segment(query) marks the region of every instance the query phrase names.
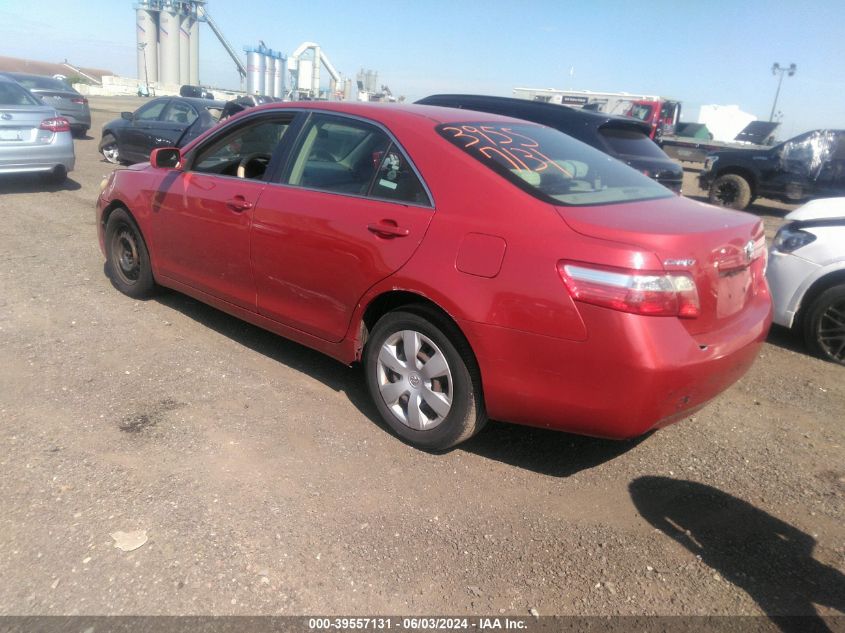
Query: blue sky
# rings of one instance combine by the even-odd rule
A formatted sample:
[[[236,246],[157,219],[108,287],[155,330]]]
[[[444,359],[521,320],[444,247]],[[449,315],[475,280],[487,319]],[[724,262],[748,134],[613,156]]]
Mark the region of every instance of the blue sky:
[[[812,2],[692,0],[630,2],[593,0],[580,2],[518,0],[474,2],[460,0],[360,1],[208,0],[209,11],[237,50],[262,40],[271,48],[289,53],[304,41],[317,41],[340,73],[353,78],[361,67],[378,70],[380,82],[412,100],[436,92],[456,91],[506,95],[516,86],[635,92],[671,96],[684,102],[686,120],[696,120],[700,104],[734,104],[762,119],[768,119],[777,82],[770,70],[773,62],[798,64],[797,75],[785,79],[777,108],[783,112],[782,139],[812,128],[845,126],[845,2],[838,0]],[[106,68],[131,77],[136,74],[133,0],[38,1],[0,0],[0,54]],[[238,76],[233,64],[206,25],[202,25],[200,78],[206,84],[238,87]]]

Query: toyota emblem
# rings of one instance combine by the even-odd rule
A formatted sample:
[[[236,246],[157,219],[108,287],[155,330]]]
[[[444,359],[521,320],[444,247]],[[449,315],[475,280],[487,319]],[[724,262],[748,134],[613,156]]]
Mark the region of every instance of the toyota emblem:
[[[755,246],[754,241],[748,241],[744,248],[745,259],[747,263],[751,262],[754,254]]]

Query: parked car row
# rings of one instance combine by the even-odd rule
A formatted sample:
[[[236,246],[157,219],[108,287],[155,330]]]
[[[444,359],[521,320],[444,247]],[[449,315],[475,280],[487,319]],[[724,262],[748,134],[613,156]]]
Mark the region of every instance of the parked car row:
[[[38,98],[46,105],[52,106],[60,116],[68,120],[73,136],[84,137],[91,126],[91,117],[88,99],[63,81],[52,77],[16,72],[1,73],[14,80],[25,88],[34,96]]]
[[[845,130],[814,130],[803,134],[770,148],[760,147],[724,149],[708,155],[699,178],[700,187],[709,192],[709,202],[743,211],[759,196],[789,203],[803,202],[815,198],[845,196]]]
[[[345,362],[362,364],[373,405],[384,423],[407,443],[428,450],[444,450],[474,436],[490,418],[609,438],[631,438],[686,418],[742,376],[752,363],[774,317],[778,323],[801,330],[813,351],[845,365],[845,214],[841,200],[824,201],[793,212],[768,251],[759,217],[680,198],[680,176],[637,122],[531,102],[470,95],[435,95],[407,107],[317,102],[237,104],[243,109],[219,121],[227,104],[207,99],[162,96],[104,126],[100,149],[106,161],[148,163],[109,174],[97,199],[97,228],[108,274],[116,288],[133,298],[149,295],[159,286],[171,288]],[[51,114],[69,139],[69,122],[46,109],[33,117],[34,140],[59,132],[34,127],[38,115]],[[47,108],[9,78],[4,85],[30,108]],[[3,130],[0,145],[24,140],[20,133]]]
[[[69,119],[61,116],[53,106],[47,105],[12,78],[0,74],[0,174],[40,173],[45,175],[54,182],[63,182],[75,164],[75,154]]]

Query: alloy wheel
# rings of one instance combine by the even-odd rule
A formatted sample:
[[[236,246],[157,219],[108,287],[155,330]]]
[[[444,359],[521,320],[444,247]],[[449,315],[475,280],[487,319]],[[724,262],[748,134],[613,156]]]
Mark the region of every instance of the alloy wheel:
[[[817,339],[820,346],[825,353],[834,360],[840,363],[845,363],[845,300],[829,305],[821,317],[817,331]]]
[[[119,150],[116,143],[110,143],[102,148],[102,153],[108,162],[115,164],[118,164],[120,160]]]
[[[732,183],[723,183],[718,186],[716,193],[716,198],[725,206],[729,206],[737,200],[739,193],[736,186]]]

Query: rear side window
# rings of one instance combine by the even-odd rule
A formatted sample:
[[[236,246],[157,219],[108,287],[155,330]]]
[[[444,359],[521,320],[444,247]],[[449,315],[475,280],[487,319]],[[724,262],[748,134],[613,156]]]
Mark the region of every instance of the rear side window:
[[[394,143],[381,157],[377,154],[373,156],[374,161],[378,163],[380,157],[380,165],[371,189],[370,195],[373,197],[430,206],[431,202],[422,184],[413,169],[404,155]]]
[[[134,116],[134,120],[139,121],[158,121],[164,109],[168,102],[168,100],[162,100],[153,102],[144,106],[137,111]]]
[[[212,121],[216,122],[220,120],[223,110],[221,107],[215,106],[204,107],[203,111],[209,116]],[[199,117],[204,118],[203,112],[201,112]]]
[[[599,133],[603,142],[613,155],[644,157],[667,159],[665,153],[647,136],[642,132],[635,130],[601,127]]]
[[[39,77],[17,77],[16,81],[28,89],[41,90],[45,90],[68,91],[73,89],[69,85],[62,81],[49,77]]]
[[[337,193],[360,195],[366,195],[382,159],[390,145],[390,139],[381,129],[360,121],[323,115],[314,115],[302,133],[302,141],[296,153],[287,184]]]
[[[528,124],[460,123],[439,125],[437,131],[445,138],[497,173],[534,196],[551,203],[578,206],[629,202],[670,197],[674,195],[667,189],[608,155],[551,128]]]
[[[355,119],[319,114],[312,116],[302,133],[299,146],[295,153],[287,182],[291,185],[335,193],[365,196],[399,202],[431,206],[429,196],[407,157],[386,132],[377,126]]]
[[[197,119],[198,115],[191,106],[186,103],[173,100],[170,104],[163,120],[167,122],[187,125],[192,123]]]

